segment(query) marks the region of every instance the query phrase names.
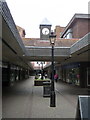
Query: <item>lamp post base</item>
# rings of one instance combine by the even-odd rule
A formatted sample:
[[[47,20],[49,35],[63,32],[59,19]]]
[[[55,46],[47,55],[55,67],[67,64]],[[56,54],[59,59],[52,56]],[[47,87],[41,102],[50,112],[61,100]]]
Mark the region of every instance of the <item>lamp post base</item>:
[[[56,104],[55,97],[55,91],[51,91],[50,98],[50,107],[56,107],[56,105],[55,102]]]

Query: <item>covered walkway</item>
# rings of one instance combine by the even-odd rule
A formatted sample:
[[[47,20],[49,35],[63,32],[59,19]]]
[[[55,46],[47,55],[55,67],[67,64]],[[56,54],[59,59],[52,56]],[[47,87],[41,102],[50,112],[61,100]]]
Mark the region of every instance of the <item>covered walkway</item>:
[[[24,42],[22,40],[19,34],[9,9],[6,2],[1,0],[0,4],[0,8],[1,8],[0,12],[0,16],[2,20],[3,27],[2,31],[3,35],[1,36],[0,37],[0,41],[2,45],[2,59],[0,59],[1,62],[2,60],[3,65],[0,64],[0,65],[3,69],[2,76],[3,81],[1,82],[11,83],[16,82],[12,88],[12,86],[3,88],[2,101],[2,117],[5,118],[75,118],[76,112],[77,103],[78,95],[82,95],[88,94],[87,89],[83,89],[75,86],[60,82],[55,84],[56,92],[56,107],[51,109],[50,104],[50,98],[43,98],[43,88],[41,85],[40,87],[34,86],[34,76],[32,76],[28,79],[25,80],[26,77],[27,79],[33,70],[33,67],[31,63],[31,61],[51,61],[51,48],[49,44],[48,45],[49,41],[47,42],[43,40],[45,42],[42,42],[42,40],[35,42],[30,47],[31,43],[31,41],[28,45],[30,46],[26,46]],[[75,38],[75,41],[70,40],[65,41],[61,40],[56,42],[57,44],[55,47],[55,59],[56,65],[61,64],[62,66],[69,63],[76,62],[88,62],[88,54],[90,43],[87,41],[90,37],[90,33],[88,33],[82,38],[77,41]],[[86,78],[88,72],[89,74],[89,68],[83,64],[80,63],[79,66],[81,71],[81,75],[80,82],[84,85],[84,81],[86,85],[87,84],[87,80],[89,84],[89,78],[90,77]],[[87,70],[87,74],[85,71]],[[45,45],[42,44],[45,43]],[[87,68],[85,69],[82,68]]]
[[[72,85],[69,85],[65,83],[60,82],[55,84],[56,94],[56,107],[53,108],[48,106],[50,106],[50,98],[44,98],[43,95],[43,87],[41,86],[34,86],[34,76],[33,76],[26,80],[20,81],[19,81],[12,87],[6,87],[3,89],[3,93],[2,108],[3,118],[75,118],[76,112],[77,101],[78,95],[85,94],[83,95],[87,94],[87,90],[85,89],[79,88]]]

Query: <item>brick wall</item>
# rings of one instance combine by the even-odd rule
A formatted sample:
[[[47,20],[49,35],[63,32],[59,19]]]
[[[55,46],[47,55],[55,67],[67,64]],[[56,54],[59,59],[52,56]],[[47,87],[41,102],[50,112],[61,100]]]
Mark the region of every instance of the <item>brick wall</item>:
[[[74,26],[72,28],[73,34],[73,38],[81,38],[87,34],[89,31],[90,33],[90,29],[88,29],[88,22],[90,22],[90,20],[82,19],[78,19],[74,24]]]
[[[66,27],[57,26],[55,28],[56,38],[60,38],[61,31],[62,33],[63,31],[65,28]]]

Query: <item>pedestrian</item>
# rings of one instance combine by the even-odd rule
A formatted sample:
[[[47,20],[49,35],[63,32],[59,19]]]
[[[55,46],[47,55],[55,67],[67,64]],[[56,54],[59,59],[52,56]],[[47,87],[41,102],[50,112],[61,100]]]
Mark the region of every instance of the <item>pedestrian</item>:
[[[58,74],[55,74],[54,77],[54,79],[57,83],[58,78]]]

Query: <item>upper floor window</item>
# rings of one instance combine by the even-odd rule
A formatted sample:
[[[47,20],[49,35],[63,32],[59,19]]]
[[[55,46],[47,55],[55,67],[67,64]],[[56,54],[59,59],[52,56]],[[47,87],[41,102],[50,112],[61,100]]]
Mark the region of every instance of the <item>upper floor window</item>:
[[[68,29],[68,30],[64,36],[65,39],[71,39],[72,37],[72,29]]]

